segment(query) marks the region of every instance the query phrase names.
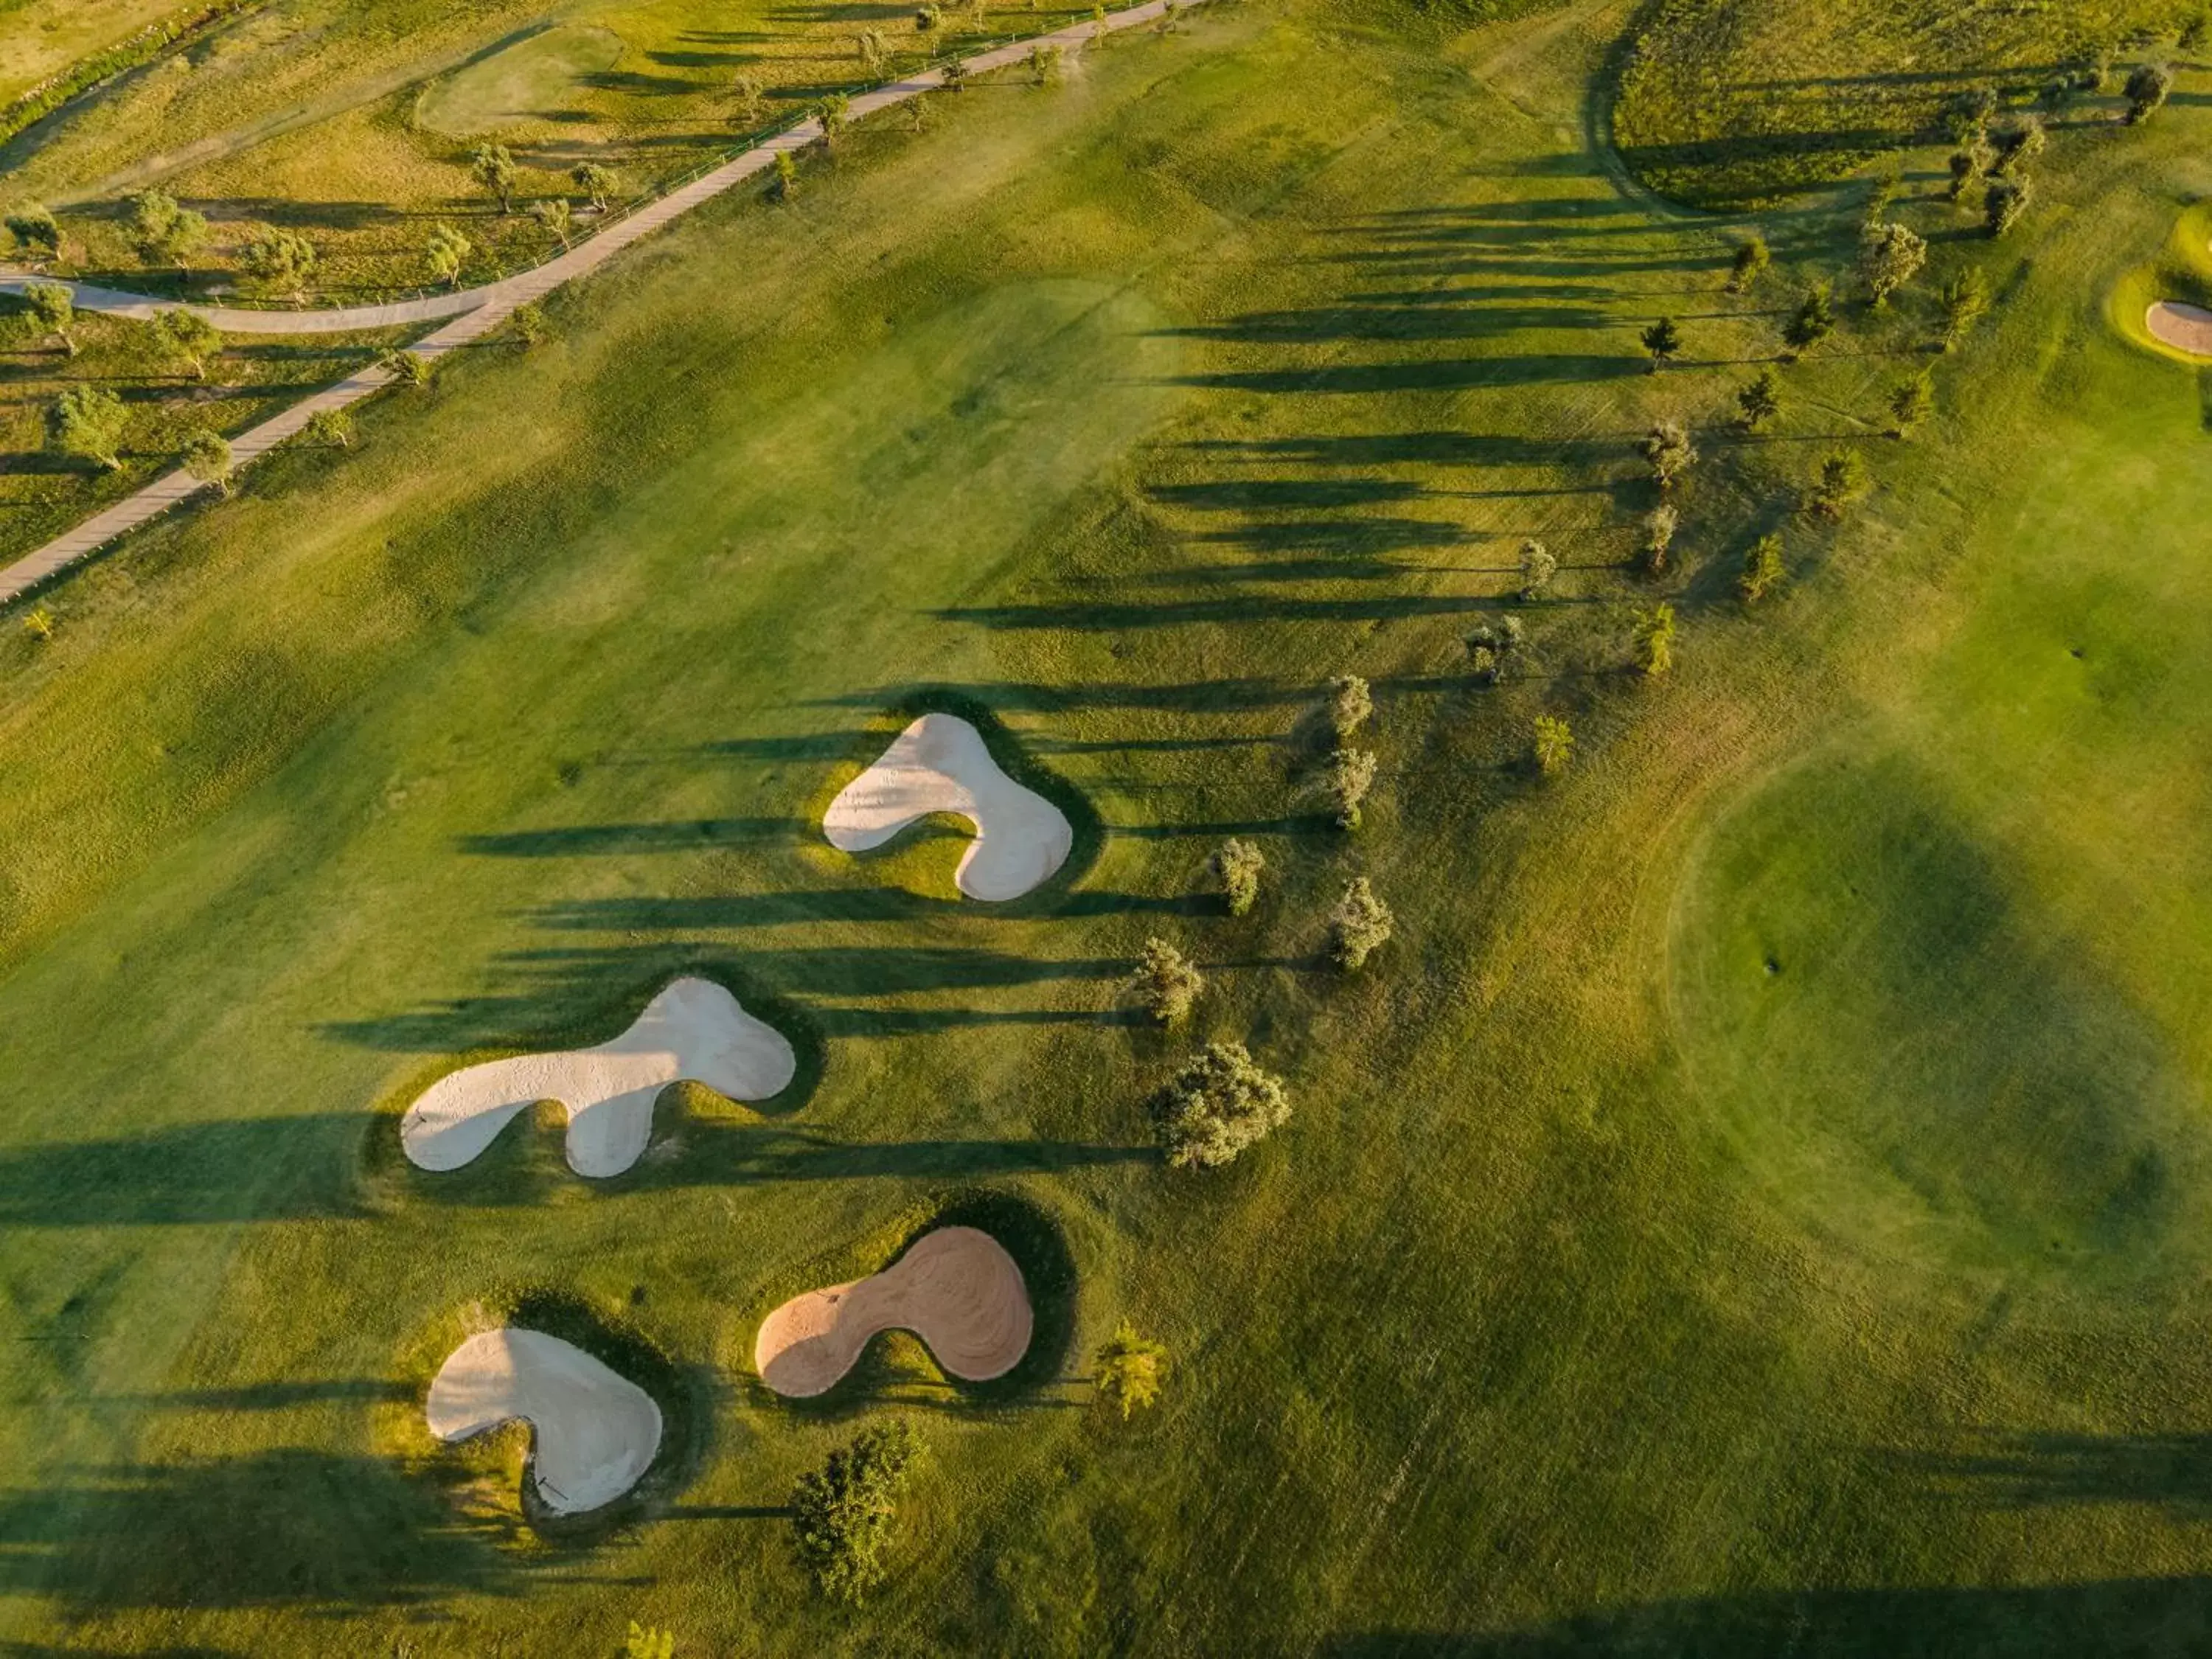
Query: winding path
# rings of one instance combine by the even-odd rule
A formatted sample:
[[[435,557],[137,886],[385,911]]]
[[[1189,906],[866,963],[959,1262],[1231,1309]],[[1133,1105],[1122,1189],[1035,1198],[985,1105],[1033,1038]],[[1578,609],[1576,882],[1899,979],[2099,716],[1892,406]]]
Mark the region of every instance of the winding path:
[[[485,337],[517,309],[597,269],[638,240],[773,167],[776,155],[799,150],[822,136],[818,118],[810,118],[603,228],[571,249],[529,271],[477,288],[411,301],[352,307],[267,310],[186,305],[70,282],[76,304],[88,312],[144,319],[168,308],[191,309],[227,333],[298,334],[354,331],[452,319],[409,349],[431,360]],[[2,607],[203,489],[213,489],[179,469],[140,489],[0,572]],[[299,434],[317,413],[356,404],[391,384],[388,371],[369,367],[233,438],[233,459],[241,468]],[[1021,64],[1039,46],[1077,49],[1099,32],[1117,32],[1158,20],[1176,0],[1146,0],[1144,4],[1002,46],[963,60],[970,76]],[[858,120],[942,87],[942,71],[931,70],[853,97],[848,117]],[[19,289],[39,276],[0,272],[0,289]]]

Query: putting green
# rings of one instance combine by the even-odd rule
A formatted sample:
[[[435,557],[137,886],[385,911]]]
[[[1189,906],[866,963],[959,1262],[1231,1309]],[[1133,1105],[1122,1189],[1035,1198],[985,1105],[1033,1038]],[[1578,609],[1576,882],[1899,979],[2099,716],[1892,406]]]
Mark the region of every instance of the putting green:
[[[1777,774],[1716,826],[1678,905],[1670,992],[1698,1097],[1769,1194],[1814,1228],[1877,1254],[1941,1267],[2126,1273],[2164,1260],[2198,1209],[2207,1142],[2190,1109],[2192,1088],[2153,1022],[2065,941],[2038,927],[2039,902],[1991,842],[1945,802],[1937,780],[1898,752],[1839,746]]]
[[[450,137],[469,137],[508,126],[551,118],[568,103],[586,76],[612,69],[626,49],[619,34],[599,26],[572,25],[555,27],[513,45],[432,83],[417,99],[416,122],[425,129]]]

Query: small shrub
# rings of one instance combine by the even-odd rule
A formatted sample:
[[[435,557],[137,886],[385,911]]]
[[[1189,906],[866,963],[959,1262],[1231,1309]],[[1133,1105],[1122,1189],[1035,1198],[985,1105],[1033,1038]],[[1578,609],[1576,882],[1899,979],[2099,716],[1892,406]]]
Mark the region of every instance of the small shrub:
[[[573,208],[567,198],[555,197],[542,199],[532,204],[531,216],[544,230],[556,237],[565,252],[569,247],[574,220]]]
[[[2025,215],[2032,201],[2033,191],[2030,181],[2024,176],[1996,180],[1985,195],[1984,223],[1987,234],[1994,240],[2008,234]]]
[[[1940,295],[1944,317],[1943,349],[1948,352],[1956,349],[1990,309],[1990,299],[1987,281],[1978,266],[1961,267],[1945,284]]]
[[[247,274],[264,285],[299,301],[319,270],[319,256],[313,243],[301,235],[263,223],[252,228],[240,253],[240,264]]]
[[[2044,122],[2033,115],[2022,117],[2007,125],[1996,135],[1995,171],[2000,174],[2011,173],[2039,157],[2048,149],[2049,135]]]
[[[1674,663],[1674,647],[1676,636],[1676,617],[1672,605],[1662,604],[1650,610],[1637,612],[1633,633],[1637,666],[1649,678],[1659,678],[1670,672]]]
[[[1877,309],[1886,307],[1893,295],[1917,276],[1926,264],[1929,251],[1925,240],[1905,225],[1891,223],[1882,226],[1865,240],[1861,250],[1860,270],[1871,304]]]
[[[848,1445],[832,1452],[822,1469],[802,1474],[791,1494],[792,1522],[798,1556],[823,1593],[856,1603],[883,1581],[887,1573],[883,1559],[896,1520],[898,1499],[926,1449],[911,1425],[902,1419],[862,1431]]]
[[[595,210],[605,212],[617,185],[617,178],[611,170],[599,163],[584,161],[573,167],[569,175],[571,181],[586,197]]]
[[[1865,495],[1871,485],[1864,460],[1856,450],[1837,450],[1824,457],[1810,499],[1810,508],[1816,515],[1833,520],[1841,519],[1849,507]]]
[[[53,214],[42,204],[27,202],[9,210],[0,220],[21,250],[53,258],[60,252],[61,231]]]
[[[1948,161],[1950,177],[1949,197],[1954,202],[1962,201],[1976,182],[1984,177],[1995,162],[1995,152],[1985,139],[1978,135],[1953,153]]]
[[[76,314],[71,289],[58,283],[36,282],[27,284],[21,293],[37,325],[46,334],[58,338],[66,356],[75,357],[78,349],[74,331]]]
[[[228,498],[231,492],[234,460],[231,445],[221,434],[204,428],[191,434],[181,450],[181,464],[187,474],[201,483],[215,485],[219,494]]]
[[[798,187],[799,176],[796,163],[788,151],[780,151],[775,155],[773,179],[768,192],[769,198],[779,203],[787,203],[793,199]]]
[[[1785,574],[1782,539],[1778,534],[1770,532],[1760,537],[1746,552],[1743,568],[1738,578],[1738,591],[1747,603],[1756,604],[1779,585]]]
[[[843,93],[830,93],[818,100],[814,107],[815,117],[820,128],[822,141],[825,148],[833,144],[837,135],[845,130],[849,122],[850,97]]]
[[[543,307],[536,302],[526,302],[515,307],[509,318],[509,327],[519,343],[526,349],[542,343],[548,336],[548,323]]]
[[[1480,623],[1465,639],[1473,672],[1483,684],[1495,684],[1510,675],[1525,647],[1525,630],[1520,618],[1509,614],[1500,617],[1497,623]]]
[[[623,1652],[622,1659],[674,1659],[674,1638],[672,1632],[642,1626],[632,1620],[629,1624]]]
[[[1662,502],[1644,520],[1642,556],[1645,569],[1655,574],[1664,572],[1680,526],[1679,514],[1671,504]]]
[[[1205,981],[1194,964],[1170,943],[1155,936],[1147,940],[1139,964],[1125,988],[1158,1024],[1169,1026],[1187,1016],[1203,991]]]
[[[2140,125],[2166,103],[2174,85],[2172,71],[2162,64],[2147,63],[2132,70],[2124,88],[2128,102],[2127,124]]]
[[[415,351],[388,348],[379,355],[376,366],[391,375],[393,385],[410,389],[421,389],[428,386],[433,376],[433,366],[429,359]]]
[[[319,447],[349,449],[353,434],[353,422],[349,412],[342,409],[323,409],[312,415],[302,429],[302,435],[309,442]]]
[[[1638,447],[1662,491],[1671,489],[1680,476],[1694,465],[1700,457],[1686,429],[1680,422],[1669,420],[1655,425]]]
[[[1892,435],[1900,438],[1909,435],[1932,414],[1935,407],[1936,395],[1932,372],[1924,368],[1893,387],[1888,403],[1893,417]]]
[[[1728,289],[1730,293],[1745,293],[1765,273],[1771,263],[1771,250],[1763,237],[1754,233],[1749,239],[1739,245],[1734,258]]]
[[[1834,325],[1832,285],[1826,281],[1816,283],[1803,298],[1784,331],[1788,344],[1801,350],[1816,345],[1833,332]]]
[[[44,643],[52,640],[56,631],[56,623],[52,613],[45,607],[37,607],[25,615],[21,623],[24,633],[34,641]]]
[[[180,206],[172,196],[157,189],[149,189],[134,198],[130,225],[131,237],[143,262],[149,264],[181,262],[205,244],[209,233],[208,222],[201,213]]]
[[[1128,1319],[1120,1321],[1111,1338],[1097,1350],[1094,1361],[1092,1379],[1096,1398],[1118,1407],[1125,1422],[1135,1411],[1156,1404],[1169,1364],[1168,1351],[1163,1344],[1141,1336]]]
[[[1239,917],[1249,912],[1256,901],[1266,861],[1260,849],[1249,842],[1233,838],[1226,841],[1209,858],[1206,867],[1209,876],[1220,887],[1229,915]]]
[[[1259,1067],[1242,1044],[1216,1042],[1185,1064],[1150,1100],[1150,1110],[1170,1166],[1214,1168],[1226,1165],[1289,1120],[1291,1109],[1281,1082]]]
[[[1373,952],[1390,939],[1395,926],[1394,914],[1375,894],[1368,878],[1361,876],[1350,881],[1328,919],[1328,948],[1331,961],[1345,971],[1357,971],[1363,968]]]
[[[1572,762],[1575,741],[1570,723],[1563,718],[1541,714],[1534,720],[1532,736],[1532,760],[1540,775],[1548,779],[1564,773]]]
[[[425,263],[434,279],[457,288],[467,259],[475,248],[467,237],[452,225],[441,222],[432,228],[424,248]]]

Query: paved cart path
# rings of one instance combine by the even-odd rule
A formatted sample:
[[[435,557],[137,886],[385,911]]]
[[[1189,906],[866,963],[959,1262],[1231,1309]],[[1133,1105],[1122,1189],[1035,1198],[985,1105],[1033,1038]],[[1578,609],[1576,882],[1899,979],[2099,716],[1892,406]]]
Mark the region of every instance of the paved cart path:
[[[165,308],[193,310],[225,333],[299,334],[351,331],[444,321],[443,325],[410,349],[429,359],[485,337],[517,309],[599,268],[637,240],[774,166],[777,155],[799,150],[822,136],[818,119],[810,118],[609,225],[555,258],[521,274],[470,289],[404,301],[350,307],[269,310],[182,304],[70,282],[76,306],[88,312],[145,319]],[[179,470],[159,478],[0,571],[0,607],[204,489],[212,489]],[[389,371],[369,367],[232,439],[233,458],[241,468],[298,434],[317,413],[358,403],[391,383]],[[998,47],[963,60],[971,76],[1019,64],[1039,46],[1078,49],[1095,33],[1136,27],[1161,18],[1175,0],[1146,0],[1146,3]],[[941,70],[931,70],[853,97],[848,114],[855,121],[935,89],[944,84]],[[0,289],[18,289],[40,277],[19,272],[0,272]]]

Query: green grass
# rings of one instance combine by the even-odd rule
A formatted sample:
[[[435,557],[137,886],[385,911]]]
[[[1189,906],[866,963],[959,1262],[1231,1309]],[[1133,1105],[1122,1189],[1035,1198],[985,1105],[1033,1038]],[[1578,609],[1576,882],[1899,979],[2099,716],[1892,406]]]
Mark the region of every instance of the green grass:
[[[787,210],[726,202],[557,302],[548,347],[471,356],[426,395],[376,405],[355,456],[296,455],[53,589],[54,641],[0,637],[0,1081],[1,1325],[0,1633],[37,1652],[611,1651],[635,1617],[701,1653],[2188,1653],[2208,1631],[2201,1146],[2211,868],[2200,714],[2212,662],[2202,528],[2202,385],[2107,326],[2106,303],[2207,186],[2201,112],[2056,141],[2029,226],[1999,246],[1967,236],[1914,153],[1902,213],[2005,296],[1981,337],[1938,368],[1944,413],[1911,445],[1879,436],[1881,394],[1928,359],[1922,294],[1783,369],[1789,411],[1755,441],[1724,420],[1802,282],[1849,262],[1857,216],[1803,205],[1765,219],[1784,269],[1751,296],[1721,292],[1735,229],[1652,204],[1589,139],[1626,7],[1583,4],[1486,27],[1314,6],[1235,9],[1085,58],[1071,85],[939,99],[929,132],[862,130]],[[582,1183],[543,1124],[442,1180],[396,1161],[391,1115],[457,1055],[617,1029],[667,974],[703,967],[754,993],[819,1056],[818,1077],[762,1112],[690,1094],[631,1175]],[[649,1365],[686,1432],[641,1513],[611,1535],[538,1535],[517,1514],[514,1439],[457,1455],[423,1443],[418,1392],[465,1320],[522,1304]],[[898,1339],[817,1407],[764,1399],[748,1364],[757,1319],[787,1295],[878,1267],[933,1218],[986,1215],[1036,1270],[1054,1365],[1002,1391],[956,1389]],[[1073,884],[1002,912],[951,898],[951,836],[853,861],[819,841],[818,811],[898,708],[969,697],[1103,830]],[[883,1595],[856,1613],[810,1595],[776,1514],[794,1475],[859,1423],[897,1409],[933,1443]],[[1224,1175],[1171,1176],[1146,1149],[1144,1092],[1206,1036],[1245,1040],[1290,1085],[1297,1115]],[[1385,781],[1355,838],[1317,821],[1302,719],[1335,672],[1374,682]],[[1664,413],[1698,426],[1679,569],[1655,582],[1626,569],[1650,496],[1630,445]],[[1476,688],[1460,639],[1502,605],[1528,534],[1562,556],[1522,678]],[[1176,1356],[1164,1404],[1126,1426],[1087,1406],[1081,1358],[1126,1314]],[[1192,1031],[1166,1038],[1127,1022],[1113,988],[1150,933],[1187,948],[1212,979]],[[1355,981],[1316,963],[1323,908],[1359,872],[1398,910],[1399,935]],[[1233,832],[1272,860],[1261,906],[1233,923],[1189,896],[1203,854]],[[1862,446],[1882,488],[1837,530],[1794,511],[1820,454]],[[1681,669],[1660,685],[1623,674],[1630,613],[1664,597],[1685,615]],[[1729,596],[1745,543],[1771,526],[1788,538],[1792,585],[1754,613]],[[1535,713],[1574,720],[1577,766],[1543,786],[1521,763]],[[1683,319],[1686,362],[1648,374],[1635,336],[1662,311]]]
[[[552,29],[496,52],[427,87],[416,102],[416,118],[432,131],[452,137],[466,137],[520,122],[554,119],[586,86],[588,77],[612,70],[625,50],[621,37],[602,27],[573,26]]]
[[[6,0],[0,3],[0,104],[7,103],[77,62],[115,45],[144,27],[158,22],[179,9],[168,0]]]

